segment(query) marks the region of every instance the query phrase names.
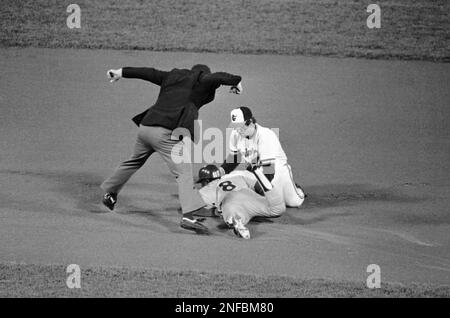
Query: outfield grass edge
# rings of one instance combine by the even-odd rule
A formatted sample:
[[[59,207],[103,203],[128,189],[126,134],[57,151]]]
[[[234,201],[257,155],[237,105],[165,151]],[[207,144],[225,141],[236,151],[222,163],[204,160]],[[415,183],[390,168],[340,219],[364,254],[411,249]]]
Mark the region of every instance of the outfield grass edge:
[[[335,281],[330,279],[301,279],[285,276],[262,276],[237,273],[215,273],[188,270],[182,271],[155,269],[149,268],[145,269],[103,266],[80,267],[80,288],[70,289],[66,282],[74,272],[65,265],[52,264],[44,265],[17,263],[0,263],[0,297],[4,298],[23,297],[47,297],[51,298],[68,297],[106,297],[193,298],[319,298],[325,297],[340,298],[344,297],[369,298],[407,298],[450,297],[450,285],[441,285],[382,283],[380,289],[370,289],[362,282]]]
[[[171,52],[203,52],[224,53],[348,57],[393,60],[416,60],[438,62],[450,62],[449,22],[447,16],[445,1],[439,0],[432,4],[422,0],[409,4],[391,0],[385,1],[382,6],[382,23],[380,29],[369,29],[366,25],[366,3],[354,1],[309,1],[295,0],[287,1],[251,0],[244,3],[236,0],[186,1],[169,0],[162,2],[142,3],[135,0],[125,0],[113,5],[107,0],[92,2],[81,0],[77,2],[81,9],[81,23],[79,29],[71,29],[66,26],[67,13],[63,4],[44,0],[6,1],[2,9],[3,17],[0,22],[3,31],[0,35],[0,47],[20,46],[25,47],[137,50]]]

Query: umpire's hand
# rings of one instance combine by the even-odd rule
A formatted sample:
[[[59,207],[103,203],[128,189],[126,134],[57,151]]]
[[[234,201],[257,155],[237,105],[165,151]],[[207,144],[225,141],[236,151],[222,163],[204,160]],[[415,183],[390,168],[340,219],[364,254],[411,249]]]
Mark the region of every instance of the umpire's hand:
[[[232,86],[230,89],[230,93],[239,94],[243,93],[242,92],[242,86],[240,81],[237,85],[238,86]]]
[[[121,78],[122,76],[122,69],[111,69],[107,71],[107,75],[111,83],[115,82]]]

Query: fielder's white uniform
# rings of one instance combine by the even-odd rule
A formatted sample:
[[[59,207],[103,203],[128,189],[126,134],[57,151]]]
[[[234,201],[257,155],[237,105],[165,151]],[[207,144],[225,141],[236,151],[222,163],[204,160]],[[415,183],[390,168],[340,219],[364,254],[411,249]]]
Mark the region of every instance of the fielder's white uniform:
[[[265,192],[265,196],[261,196],[254,191],[256,177],[250,171],[234,171],[218,179],[214,180],[199,190],[200,195],[206,204],[207,209],[217,208],[223,219],[227,223],[231,223],[231,218],[239,217],[244,225],[248,223],[254,216],[273,217],[279,216],[286,210],[284,201],[279,190],[274,187],[269,191]]]
[[[287,158],[285,153],[276,134],[271,129],[255,124],[256,130],[252,137],[245,137],[240,135],[237,131],[233,130],[230,137],[230,151],[234,154],[241,153],[243,159],[248,163],[255,163],[259,162],[266,163],[273,162],[275,173],[272,182],[274,188],[279,189],[282,193],[286,206],[293,207],[300,207],[304,200],[304,194],[302,190],[295,185],[290,165],[287,162]]]

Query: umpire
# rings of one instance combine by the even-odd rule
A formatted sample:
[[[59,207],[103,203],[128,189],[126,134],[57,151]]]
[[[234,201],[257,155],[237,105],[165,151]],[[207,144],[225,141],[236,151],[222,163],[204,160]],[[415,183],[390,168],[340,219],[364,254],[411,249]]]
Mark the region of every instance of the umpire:
[[[208,233],[208,228],[193,217],[194,213],[202,209],[205,205],[193,183],[192,163],[172,159],[173,154],[182,156],[183,141],[173,138],[172,131],[177,128],[184,128],[189,131],[191,138],[194,138],[194,126],[200,108],[214,99],[216,89],[222,85],[232,86],[230,92],[238,94],[242,91],[241,82],[242,77],[222,72],[211,73],[209,68],[205,65],[196,65],[189,69],[179,69],[175,68],[169,71],[165,71],[144,67],[140,68],[130,67],[109,70],[107,74],[113,83],[121,78],[134,78],[148,81],[161,87],[156,103],[144,112],[134,117],[133,121],[139,126],[138,133],[133,153],[129,159],[121,163],[110,177],[102,183],[101,187],[105,192],[101,202],[112,211],[117,201],[117,195],[128,180],[147,160],[155,152],[159,153],[176,179],[182,212],[181,227],[202,234]]]

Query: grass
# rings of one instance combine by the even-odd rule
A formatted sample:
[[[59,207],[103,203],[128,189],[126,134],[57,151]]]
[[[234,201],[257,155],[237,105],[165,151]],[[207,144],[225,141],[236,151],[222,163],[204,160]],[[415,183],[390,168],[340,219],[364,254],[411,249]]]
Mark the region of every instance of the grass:
[[[450,286],[443,286],[383,284],[380,289],[368,289],[363,283],[347,282],[339,282],[323,279],[304,280],[280,276],[264,276],[236,274],[223,274],[188,271],[176,271],[149,269],[137,269],[106,267],[99,267],[81,268],[81,289],[69,289],[66,285],[67,274],[65,266],[55,265],[0,264],[0,297],[138,297],[161,298],[267,298],[334,297],[402,297],[450,297]]]
[[[0,47],[18,46],[108,49],[208,52],[221,52],[259,54],[313,55],[386,59],[408,59],[450,62],[450,21],[448,17],[450,6],[447,0],[386,0],[379,3],[381,7],[381,29],[368,29],[365,22],[369,14],[365,10],[372,0],[211,0],[162,0],[154,1],[132,0],[100,1],[76,0],[81,9],[81,29],[69,29],[66,25],[68,1],[48,0],[2,0],[0,15]]]

